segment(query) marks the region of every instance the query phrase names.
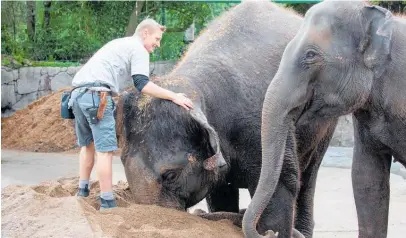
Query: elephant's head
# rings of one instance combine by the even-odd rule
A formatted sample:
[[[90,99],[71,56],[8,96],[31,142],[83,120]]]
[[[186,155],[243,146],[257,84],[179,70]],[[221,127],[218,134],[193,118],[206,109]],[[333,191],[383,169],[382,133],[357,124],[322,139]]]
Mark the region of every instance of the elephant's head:
[[[374,6],[368,6],[363,2],[351,2],[328,1],[317,4],[309,9],[298,32],[285,49],[279,68],[268,89],[263,106],[262,123],[262,168],[258,187],[244,218],[245,230],[254,232],[256,223],[272,195],[279,178],[288,130],[298,124],[316,123],[320,119],[337,118],[360,108],[368,101],[374,82],[381,77],[391,59],[392,25],[392,16],[390,12],[380,7]]]
[[[169,101],[151,98],[133,93],[129,93],[120,100],[118,107],[121,111],[117,114],[122,116],[120,123],[120,139],[123,144],[123,151],[121,157],[124,166],[127,179],[135,202],[142,204],[152,204],[184,210],[194,205],[206,197],[212,188],[223,176],[228,167],[220,150],[220,142],[217,133],[207,120],[200,107],[199,102],[195,101],[194,110],[188,111]]]

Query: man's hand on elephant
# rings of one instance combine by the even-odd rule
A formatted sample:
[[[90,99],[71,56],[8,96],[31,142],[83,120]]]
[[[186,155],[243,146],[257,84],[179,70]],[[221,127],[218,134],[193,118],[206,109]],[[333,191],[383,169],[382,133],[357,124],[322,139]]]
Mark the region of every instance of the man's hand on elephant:
[[[187,98],[185,94],[181,93],[177,93],[175,97],[172,101],[180,106],[181,106],[187,110],[193,109],[193,105],[192,101],[188,98]]]

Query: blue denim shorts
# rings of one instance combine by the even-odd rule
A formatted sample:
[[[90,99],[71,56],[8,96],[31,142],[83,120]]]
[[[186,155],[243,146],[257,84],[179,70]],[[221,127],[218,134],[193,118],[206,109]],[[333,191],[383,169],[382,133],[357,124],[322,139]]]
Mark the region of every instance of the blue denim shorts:
[[[118,149],[116,133],[116,127],[114,115],[115,107],[114,101],[113,101],[111,96],[107,96],[107,106],[104,112],[103,118],[95,124],[91,124],[88,109],[99,105],[100,98],[97,92],[87,92],[83,93],[84,88],[73,90],[69,104],[71,105],[75,116],[75,130],[77,139],[77,143],[80,147],[89,145],[93,140],[96,152],[111,152]]]

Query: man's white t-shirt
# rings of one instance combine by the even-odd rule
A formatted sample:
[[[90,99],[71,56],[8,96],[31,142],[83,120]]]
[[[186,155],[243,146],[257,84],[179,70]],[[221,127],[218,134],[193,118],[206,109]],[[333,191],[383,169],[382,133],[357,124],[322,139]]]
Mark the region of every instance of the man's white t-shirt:
[[[119,38],[111,41],[106,44],[96,52],[80,70],[75,75],[72,82],[72,86],[79,86],[87,83],[100,82],[104,84],[108,84],[113,93],[119,93],[119,82],[123,80],[132,80],[131,75],[140,74],[149,77],[149,54],[143,45],[139,37],[133,36],[129,37]]]

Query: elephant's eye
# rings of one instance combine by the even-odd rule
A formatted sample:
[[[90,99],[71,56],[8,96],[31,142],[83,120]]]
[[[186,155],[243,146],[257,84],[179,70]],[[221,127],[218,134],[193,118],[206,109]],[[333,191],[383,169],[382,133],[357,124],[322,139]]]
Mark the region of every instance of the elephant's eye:
[[[306,59],[308,60],[313,59],[316,55],[317,54],[313,51],[308,51],[306,54]]]
[[[170,183],[175,181],[177,177],[177,173],[173,171],[166,171],[166,172],[162,174],[162,177],[164,181]]]

